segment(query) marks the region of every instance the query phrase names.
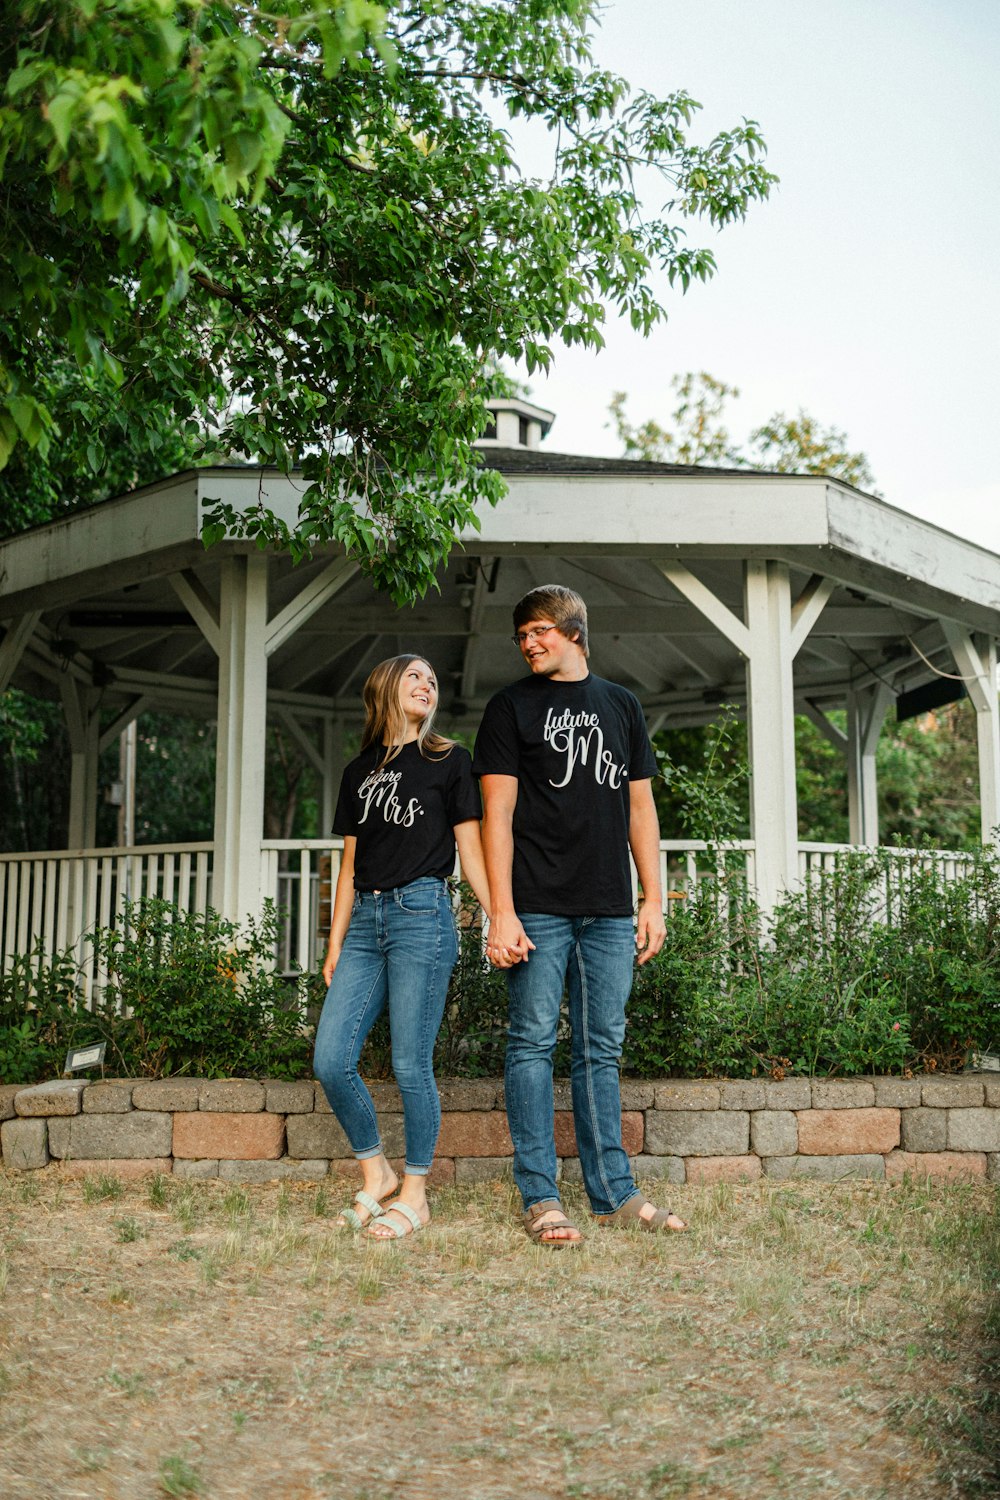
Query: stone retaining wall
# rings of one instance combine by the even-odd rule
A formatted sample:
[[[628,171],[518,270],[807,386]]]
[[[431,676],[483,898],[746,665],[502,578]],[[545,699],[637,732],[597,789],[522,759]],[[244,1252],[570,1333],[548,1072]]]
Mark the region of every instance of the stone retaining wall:
[[[905,1173],[952,1178],[986,1177],[1000,1182],[1000,1075],[973,1075],[912,1079],[877,1077],[860,1080],[622,1081],[623,1139],[638,1176],[697,1183],[772,1178],[899,1180]],[[0,1086],[0,1137],[5,1168],[25,1172],[60,1162],[68,1172],[111,1171],[120,1176],[173,1172],[174,1176],[256,1182],[278,1179],[311,1180],[356,1170],[349,1146],[318,1085],[310,1082],[175,1079],[156,1081],[56,1082],[28,1087]],[[501,1085],[495,1080],[440,1080],[442,1127],[431,1181],[462,1183],[496,1178],[510,1171],[512,1150]],[[578,1181],[580,1172],[567,1082],[556,1083],[555,1141],[563,1179]],[[400,1096],[394,1084],[373,1084],[387,1154],[398,1163],[404,1151]]]

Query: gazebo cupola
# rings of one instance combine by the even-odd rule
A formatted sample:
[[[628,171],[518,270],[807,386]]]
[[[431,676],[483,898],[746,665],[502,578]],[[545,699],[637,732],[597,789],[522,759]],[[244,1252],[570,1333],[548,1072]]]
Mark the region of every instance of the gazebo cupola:
[[[536,449],[549,431],[555,419],[555,414],[518,398],[495,398],[486,403],[493,417],[476,445],[483,448]]]

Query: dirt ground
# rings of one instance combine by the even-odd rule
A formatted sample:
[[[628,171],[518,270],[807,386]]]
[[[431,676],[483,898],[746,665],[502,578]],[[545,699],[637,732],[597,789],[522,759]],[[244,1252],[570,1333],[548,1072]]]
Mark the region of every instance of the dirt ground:
[[[657,1237],[588,1226],[585,1248],[557,1253],[532,1246],[516,1225],[513,1192],[505,1185],[437,1191],[432,1227],[402,1244],[377,1247],[332,1226],[331,1218],[348,1195],[336,1181],[300,1188],[65,1179],[54,1169],[0,1179],[0,1495],[5,1500],[150,1500],[169,1495],[245,1500],[531,1500],[535,1497],[707,1497],[716,1500],[828,1497],[997,1497],[1000,1402],[998,1282],[1000,1223],[996,1188],[820,1184],[670,1189],[671,1204],[692,1221],[688,1234]],[[565,1200],[586,1225],[585,1203],[570,1189]]]

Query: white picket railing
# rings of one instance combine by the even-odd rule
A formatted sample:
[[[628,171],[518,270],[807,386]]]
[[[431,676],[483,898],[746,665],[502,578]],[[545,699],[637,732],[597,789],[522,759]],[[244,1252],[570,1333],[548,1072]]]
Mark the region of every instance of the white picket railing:
[[[86,935],[98,926],[117,926],[127,900],[159,896],[186,911],[205,912],[212,904],[212,846],[211,842],[0,855],[0,964],[6,971],[15,956],[39,948],[46,957],[70,949],[80,969],[82,989],[88,999],[105,981]],[[262,898],[271,898],[282,913],[276,961],[281,972],[315,969],[323,955],[342,849],[341,839],[262,840],[260,879]],[[699,881],[725,868],[754,889],[754,845],[749,839],[714,848],[696,840],[661,840],[660,869],[663,891],[681,897]],[[892,849],[881,908],[891,916],[893,880],[912,870],[937,866],[948,880],[959,878],[973,863],[973,855],[951,851]],[[821,843],[799,844],[799,881],[820,891],[852,846]],[[668,915],[677,903],[668,900]]]

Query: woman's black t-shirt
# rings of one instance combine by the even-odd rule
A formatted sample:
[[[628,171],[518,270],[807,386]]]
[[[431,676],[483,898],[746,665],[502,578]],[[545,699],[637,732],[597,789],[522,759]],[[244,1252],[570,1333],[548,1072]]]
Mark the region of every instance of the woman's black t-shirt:
[[[354,885],[359,892],[402,886],[424,876],[447,878],[453,874],[456,852],[453,825],[481,818],[480,800],[468,751],[456,744],[443,758],[423,757],[416,742],[409,742],[384,766],[385,746],[371,745],[346,767],[343,776],[332,830],[335,835],[356,837]]]
[[[581,681],[552,680],[543,676],[525,678],[500,691],[488,703],[476,741],[473,764],[476,775],[497,774],[517,777],[518,792],[514,815],[513,898],[517,911],[572,916],[628,916],[634,910],[629,865],[630,781],[652,778],[659,773],[639,702],[629,690],[591,674]]]

